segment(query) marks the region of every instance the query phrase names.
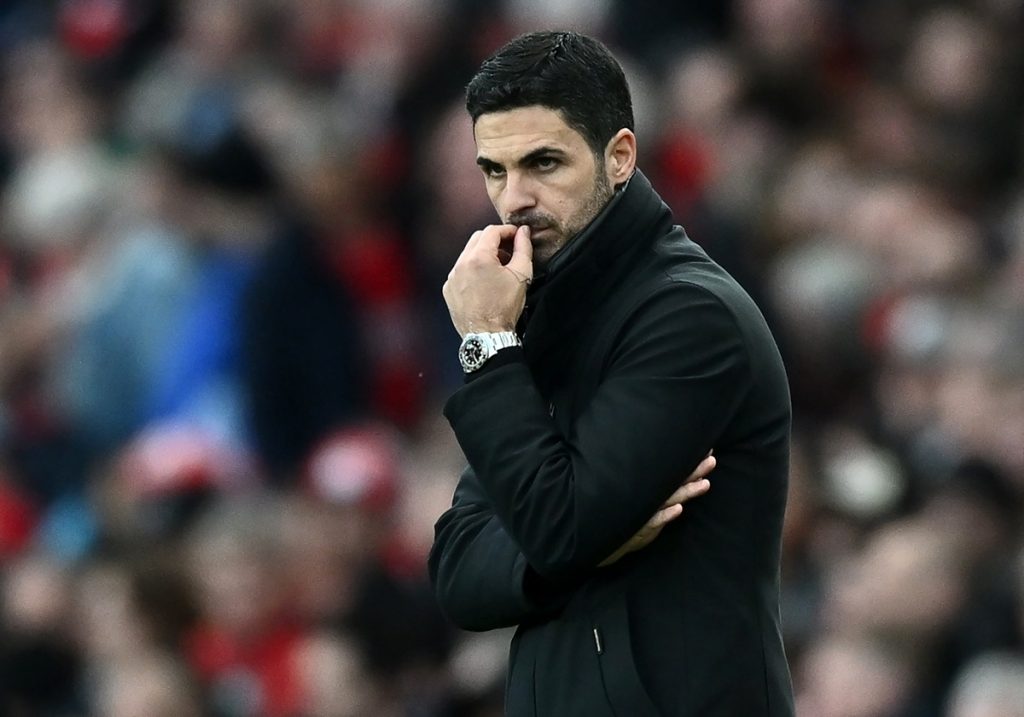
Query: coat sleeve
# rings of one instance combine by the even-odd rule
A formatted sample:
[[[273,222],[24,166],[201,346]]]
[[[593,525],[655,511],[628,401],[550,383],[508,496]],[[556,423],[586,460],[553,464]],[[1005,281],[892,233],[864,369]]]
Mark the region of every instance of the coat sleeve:
[[[428,561],[429,574],[438,602],[451,620],[463,629],[481,631],[512,626],[551,615],[561,607],[568,593],[540,578],[529,566],[519,547],[513,542],[493,512],[471,468],[466,468],[455,491],[452,507],[441,516],[435,526],[435,538]]]
[[[633,312],[609,357],[603,380],[585,408],[579,413],[568,435],[560,435],[524,361],[502,366],[459,389],[447,403],[445,413],[497,516],[533,570],[548,580],[572,580],[588,573],[634,534],[719,440],[750,385],[749,359],[737,320],[715,295],[697,285],[678,283],[649,297]]]

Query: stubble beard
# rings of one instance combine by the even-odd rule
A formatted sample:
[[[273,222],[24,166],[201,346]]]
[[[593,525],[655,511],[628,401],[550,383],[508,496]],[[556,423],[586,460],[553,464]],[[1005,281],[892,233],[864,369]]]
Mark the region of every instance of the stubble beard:
[[[534,245],[533,263],[535,276],[540,274],[547,266],[551,259],[565,246],[586,229],[613,196],[613,190],[605,172],[597,171],[592,189],[578,211],[566,220],[564,224],[557,222],[552,216],[532,214],[511,217],[508,223],[529,225],[532,230],[543,228],[550,228],[557,234],[557,238],[544,242],[541,246]]]

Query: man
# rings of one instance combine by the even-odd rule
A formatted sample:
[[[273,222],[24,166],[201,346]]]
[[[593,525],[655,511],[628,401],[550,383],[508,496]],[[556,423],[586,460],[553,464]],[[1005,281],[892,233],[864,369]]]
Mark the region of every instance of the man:
[[[785,373],[773,339],[753,301],[672,220],[669,210],[635,166],[637,152],[629,90],[620,67],[602,44],[574,33],[546,32],[519,36],[486,61],[468,86],[467,102],[486,188],[503,223],[472,235],[443,288],[453,322],[463,339],[459,357],[468,379],[447,403],[445,413],[470,464],[458,484],[452,507],[438,521],[429,567],[439,602],[457,624],[476,631],[518,625],[510,653],[505,710],[514,717],[778,716],[794,713],[778,615],[778,570],[788,464],[790,409]],[[679,521],[682,503],[704,492],[712,448],[717,460],[714,489],[692,503]],[[680,489],[678,480],[698,468]]]

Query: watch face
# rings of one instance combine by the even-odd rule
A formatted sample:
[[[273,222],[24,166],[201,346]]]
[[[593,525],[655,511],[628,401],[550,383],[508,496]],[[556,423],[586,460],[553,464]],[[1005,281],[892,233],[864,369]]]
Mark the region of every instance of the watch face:
[[[464,371],[469,372],[475,371],[481,367],[488,357],[486,349],[483,343],[479,338],[472,336],[467,336],[460,347],[459,354],[460,362]]]

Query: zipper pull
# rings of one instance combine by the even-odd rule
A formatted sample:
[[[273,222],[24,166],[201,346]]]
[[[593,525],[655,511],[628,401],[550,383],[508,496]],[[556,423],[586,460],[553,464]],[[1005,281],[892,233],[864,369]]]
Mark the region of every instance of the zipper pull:
[[[599,655],[603,654],[603,647],[601,637],[598,628],[593,628],[593,633],[596,649],[597,654]]]

